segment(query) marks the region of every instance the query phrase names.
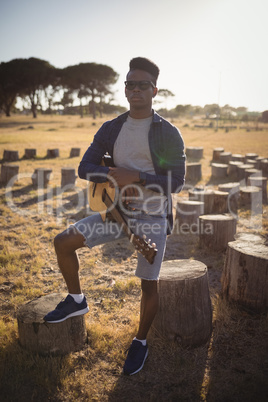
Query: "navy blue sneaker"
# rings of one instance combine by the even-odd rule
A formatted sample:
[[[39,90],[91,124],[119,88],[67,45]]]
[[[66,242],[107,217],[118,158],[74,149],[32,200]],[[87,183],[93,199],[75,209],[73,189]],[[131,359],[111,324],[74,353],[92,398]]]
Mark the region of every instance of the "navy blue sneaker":
[[[45,321],[49,323],[58,323],[63,321],[71,317],[86,314],[89,310],[87,302],[85,297],[84,297],[82,302],[80,303],[76,303],[72,296],[68,295],[65,300],[61,301],[56,307],[56,309],[48,313],[44,318]]]
[[[146,359],[148,355],[148,345],[143,346],[142,342],[139,341],[134,339],[128,351],[128,353],[123,369],[124,374],[128,375],[132,375],[138,373],[143,367]]]

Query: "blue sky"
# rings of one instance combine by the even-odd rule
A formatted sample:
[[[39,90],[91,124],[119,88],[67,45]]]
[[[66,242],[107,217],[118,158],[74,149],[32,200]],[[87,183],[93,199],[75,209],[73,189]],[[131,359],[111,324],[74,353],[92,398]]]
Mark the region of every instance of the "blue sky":
[[[137,0],[130,2],[126,0],[45,0],[0,0],[0,61],[8,61],[15,58],[37,57],[48,61],[57,68],[84,62],[94,62],[110,65],[120,76],[115,88],[117,102],[127,107],[123,83],[130,58],[138,56],[144,56],[150,58],[158,64],[160,68],[158,87],[168,89],[176,95],[165,104],[168,108],[181,104],[204,105],[210,103],[228,104],[235,107],[244,106],[251,111],[262,111],[268,109],[268,54],[267,49],[268,27],[267,19],[268,11],[268,2],[263,0]]]

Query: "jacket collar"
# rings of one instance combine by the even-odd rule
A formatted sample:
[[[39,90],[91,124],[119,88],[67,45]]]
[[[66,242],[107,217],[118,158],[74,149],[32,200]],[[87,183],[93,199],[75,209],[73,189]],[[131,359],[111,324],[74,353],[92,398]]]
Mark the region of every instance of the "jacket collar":
[[[162,117],[156,112],[154,111],[156,110],[152,109],[153,114],[153,118],[152,122],[155,123],[161,123],[162,121]],[[126,121],[129,114],[129,111],[128,111],[124,113],[119,116],[118,115],[118,119],[122,121],[123,122],[125,122]]]

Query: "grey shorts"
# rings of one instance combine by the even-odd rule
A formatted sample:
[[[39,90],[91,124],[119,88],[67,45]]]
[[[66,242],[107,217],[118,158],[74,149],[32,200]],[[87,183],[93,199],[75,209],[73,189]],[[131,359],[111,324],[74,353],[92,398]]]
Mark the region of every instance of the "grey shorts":
[[[165,250],[166,244],[167,221],[166,217],[153,215],[149,215],[145,213],[140,213],[136,218],[125,215],[124,216],[128,223],[128,225],[135,234],[141,237],[146,234],[147,241],[150,238],[152,243],[156,243],[157,252],[153,264],[149,263],[142,254],[138,252],[138,261],[135,273],[136,276],[142,279],[149,280],[158,280],[161,266]],[[73,224],[73,226],[85,237],[85,245],[91,248],[97,245],[105,244],[105,243],[120,239],[126,235],[121,225],[115,222],[109,221],[103,222],[99,213],[95,213]]]

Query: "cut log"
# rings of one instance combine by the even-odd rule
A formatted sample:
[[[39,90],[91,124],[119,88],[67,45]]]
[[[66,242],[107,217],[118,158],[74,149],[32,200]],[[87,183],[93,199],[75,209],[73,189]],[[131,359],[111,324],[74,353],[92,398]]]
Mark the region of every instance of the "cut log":
[[[245,180],[245,171],[248,169],[252,169],[253,167],[253,165],[247,164],[241,164],[243,165],[239,165],[237,166],[238,174],[238,180],[240,181]]]
[[[249,159],[245,159],[245,164],[249,164],[253,166],[251,167],[255,169],[257,165],[257,161],[255,160]]]
[[[229,212],[228,207],[228,200],[229,194],[228,192],[218,191],[214,190],[212,214],[221,214]]]
[[[226,178],[227,176],[228,165],[227,164],[213,163],[211,165],[211,176],[214,178],[218,178],[216,179],[222,178]]]
[[[207,247],[213,250],[223,251],[226,250],[229,241],[233,241],[236,230],[236,219],[232,216],[228,214],[218,214],[216,215],[204,215],[199,217],[199,241],[200,247]]]
[[[262,171],[260,170],[258,170],[254,168],[250,169],[246,169],[245,172],[245,176],[246,184],[249,185],[249,178],[252,177],[256,176],[260,176],[262,175]]]
[[[224,153],[224,148],[220,147],[216,148],[214,148],[213,151],[213,155],[212,160],[215,161],[219,161],[220,159],[220,155],[223,151]]]
[[[75,187],[75,182],[77,177],[75,173],[76,173],[75,169],[73,168],[62,168],[61,171],[61,187],[67,187],[70,189]]]
[[[257,162],[256,167],[257,169],[261,170],[261,161],[265,159],[265,158],[260,156],[256,158],[256,164]]]
[[[80,155],[80,148],[72,148],[70,152],[70,158],[75,157],[81,156]]]
[[[222,290],[224,297],[230,301],[235,302],[249,309],[260,312],[267,311],[268,307],[268,248],[265,241],[261,236],[249,234],[242,234],[237,237],[236,241],[230,242],[228,246],[221,280],[222,284]]]
[[[191,159],[195,159],[199,160],[203,158],[203,147],[196,147],[190,146],[186,148],[186,154],[187,158]]]
[[[158,285],[159,289],[159,308],[151,328],[150,334],[163,337],[168,340],[178,342],[184,346],[198,346],[204,344],[209,340],[212,330],[212,311],[208,283],[208,277],[206,265],[199,261],[191,260],[180,260],[164,261],[161,268],[160,277]]]
[[[247,186],[243,187],[240,187],[239,207],[242,208],[250,209],[252,214],[262,214],[262,192],[260,188],[256,186]]]
[[[32,176],[32,184],[37,187],[39,188],[43,188],[47,187],[48,184],[51,177],[52,171],[51,169],[40,168],[36,168]]]
[[[199,201],[204,203],[204,214],[208,214],[212,213],[213,209],[214,197],[214,191],[210,189],[204,189],[201,190],[197,188],[192,189],[188,190],[189,200],[195,201]]]
[[[9,161],[10,162],[19,160],[19,153],[18,151],[10,150],[4,150],[3,156],[3,160],[5,161]]]
[[[240,154],[232,154],[231,161],[236,161],[243,162],[244,164],[245,157]]]
[[[231,193],[237,193],[239,192],[240,182],[230,182],[228,183],[219,184],[218,186],[218,190],[221,191]]]
[[[27,159],[34,159],[36,156],[36,149],[32,148],[27,148],[29,149],[25,149],[25,151],[24,158]]]
[[[263,204],[267,204],[268,199],[267,198],[267,179],[266,177],[258,176],[250,176],[249,179],[249,185],[252,186],[261,188],[262,192],[262,200]]]
[[[14,176],[18,175],[19,171],[19,165],[7,164],[3,164],[1,167],[1,182],[4,184],[8,184],[8,183]]]
[[[84,316],[80,316],[72,317],[62,322],[53,324],[44,322],[43,318],[48,312],[54,310],[55,306],[67,295],[59,294],[50,294],[34,300],[26,304],[19,309],[17,314],[19,341],[22,347],[32,352],[38,353],[42,355],[62,355],[80,350],[83,348],[87,340],[87,334]]]
[[[47,152],[47,158],[54,158],[59,157],[59,149],[48,149]]]
[[[259,155],[255,153],[246,153],[245,158],[246,159],[251,159],[255,160]]]
[[[232,156],[231,152],[224,152],[220,153],[220,155],[219,162],[224,164],[228,164],[230,161]]]
[[[265,159],[261,160],[260,164],[261,164],[262,175],[266,177],[268,177],[268,159]]]
[[[190,234],[194,234],[198,233],[198,217],[204,214],[204,202],[187,200],[178,200],[176,206],[176,215],[177,229],[177,233]]]
[[[186,168],[186,182],[188,182],[197,183],[202,177],[202,167],[201,163],[187,163]]]
[[[228,176],[234,180],[238,180],[238,166],[244,165],[243,164],[243,162],[239,161],[230,161],[228,165]]]
[[[218,185],[218,190],[220,191],[227,192],[229,193],[228,200],[228,210],[230,214],[236,215],[237,213],[239,196],[240,192],[240,183],[238,182],[233,182],[229,183],[226,183]]]

